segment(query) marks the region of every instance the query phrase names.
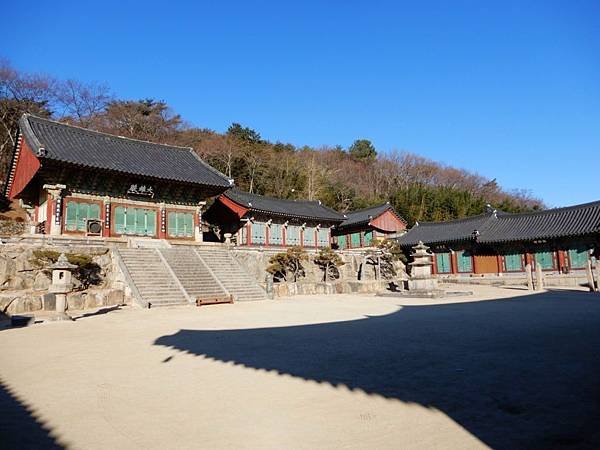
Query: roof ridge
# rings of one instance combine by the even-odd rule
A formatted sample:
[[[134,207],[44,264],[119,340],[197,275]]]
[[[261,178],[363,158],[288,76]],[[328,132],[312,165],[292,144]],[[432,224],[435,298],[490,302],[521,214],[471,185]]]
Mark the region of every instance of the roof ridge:
[[[600,206],[600,200],[594,201],[580,204],[547,209],[535,211],[530,211],[518,213],[506,213],[501,217],[506,217],[506,218],[518,216],[525,217],[541,215],[545,215],[565,211],[579,209],[590,207]]]
[[[153,145],[166,147],[178,150],[193,150],[193,147],[178,146],[176,145],[159,143],[145,140],[127,137],[99,131],[84,127],[65,123],[50,119],[40,117],[30,113],[24,113],[22,117],[26,118],[28,122],[30,118],[44,122],[48,122],[52,125],[56,125],[92,134],[95,134],[125,141],[130,141],[143,143]]]
[[[389,208],[391,208],[391,204],[389,202],[385,202],[385,203],[380,204],[363,208],[356,210],[346,212],[345,214],[351,214],[363,212],[372,209],[374,209],[386,206]]]
[[[293,203],[306,203],[315,204],[328,208],[319,200],[312,200],[298,199],[300,200],[292,199],[287,199],[271,196],[253,193],[243,191],[237,188],[233,188],[223,193],[226,195],[230,192],[238,192],[244,195],[248,195],[255,196],[278,201],[283,201]]]
[[[234,179],[228,177],[220,171],[212,166],[206,162],[201,158],[200,157],[193,148],[188,148],[188,149],[193,156],[202,164],[208,169],[210,170],[217,175],[218,175],[224,178],[229,181],[231,187],[235,186],[234,185]]]
[[[458,219],[454,219],[443,221],[417,221],[419,227],[424,225],[429,226],[440,225],[438,224],[460,223],[467,222],[474,219],[483,218],[487,216],[491,218],[493,216],[499,211],[494,211],[490,212],[487,212],[476,215],[466,217]]]

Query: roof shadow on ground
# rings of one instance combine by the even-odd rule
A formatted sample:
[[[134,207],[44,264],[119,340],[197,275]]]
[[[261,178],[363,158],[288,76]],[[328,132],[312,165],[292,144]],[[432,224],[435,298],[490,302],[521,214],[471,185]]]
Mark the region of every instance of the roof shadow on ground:
[[[272,370],[304,379],[340,385],[393,399],[439,409],[487,445],[495,449],[534,448],[600,448],[600,297],[592,294],[549,292],[501,300],[422,306],[407,306],[392,314],[351,321],[275,328],[228,330],[184,330],[156,339],[155,344],[226,362],[232,362],[256,369]]]
[[[15,396],[7,385],[0,378],[0,449],[63,449],[64,447],[52,436],[49,428],[35,417],[34,413]]]

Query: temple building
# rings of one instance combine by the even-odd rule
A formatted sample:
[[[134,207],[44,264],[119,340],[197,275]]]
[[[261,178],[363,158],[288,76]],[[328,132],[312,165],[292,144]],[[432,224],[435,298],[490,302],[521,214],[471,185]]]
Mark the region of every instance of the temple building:
[[[420,241],[431,247],[435,255],[434,262],[434,271],[438,274],[507,274],[524,272],[526,264],[534,265],[539,264],[544,271],[563,273],[586,269],[589,258],[600,256],[600,201],[590,203],[527,213],[510,214],[489,208],[486,213],[464,219],[433,223],[419,222],[404,235],[397,240],[406,252]]]
[[[391,237],[403,233],[406,228],[407,223],[394,209],[388,202],[384,204],[346,213],[344,221],[334,229],[334,239],[338,249],[369,247],[374,239],[379,239]]]
[[[205,219],[218,228],[217,233],[221,241],[226,241],[226,235],[230,234],[233,241],[240,246],[301,246],[307,248],[327,247],[331,245],[332,228],[341,223],[344,219],[343,215],[323,205],[320,201],[290,200],[276,198],[243,192],[236,189],[231,189],[220,195],[205,213]]]
[[[158,144],[101,133],[25,114],[20,120],[18,138],[5,194],[10,199],[20,199],[31,215],[32,232],[53,235],[116,237],[134,236],[152,238],[202,241],[202,209],[208,198],[221,194],[232,186],[233,181],[201,160],[193,149]]]

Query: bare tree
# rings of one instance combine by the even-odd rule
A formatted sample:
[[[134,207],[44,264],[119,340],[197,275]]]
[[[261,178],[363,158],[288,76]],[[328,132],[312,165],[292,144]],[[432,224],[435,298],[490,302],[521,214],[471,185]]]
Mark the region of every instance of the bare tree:
[[[68,80],[56,83],[54,93],[57,103],[62,110],[61,113],[64,119],[74,122],[78,125],[85,127],[91,126],[98,115],[104,112],[110,102],[114,100],[112,95],[108,86],[104,84],[92,83],[85,83],[75,80],[70,79]]]

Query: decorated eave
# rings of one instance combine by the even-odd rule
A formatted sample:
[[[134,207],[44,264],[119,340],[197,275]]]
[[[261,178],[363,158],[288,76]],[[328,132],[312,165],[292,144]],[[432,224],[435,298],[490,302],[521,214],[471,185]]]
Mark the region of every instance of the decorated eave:
[[[344,217],[336,211],[325,206],[319,201],[292,200],[282,199],[243,192],[237,189],[230,189],[220,196],[220,201],[228,207],[236,212],[240,218],[250,218],[249,215],[254,214],[259,214],[284,218],[292,218],[304,220],[311,220],[337,224],[343,221]]]
[[[511,214],[498,211],[492,211],[484,214],[463,219],[443,222],[418,222],[404,235],[397,239],[402,247],[415,246],[420,240],[429,245],[453,244],[460,242],[469,242],[489,245],[522,242],[542,243],[552,240],[590,236],[600,242],[600,201],[584,204],[527,213],[521,213]]]
[[[218,193],[230,188],[233,184],[232,180],[200,159],[196,153],[190,148],[159,144],[102,133],[30,115],[24,113],[19,122],[19,143],[23,138],[26,145],[16,150],[7,188],[8,193],[15,178],[15,173],[19,168],[19,157],[23,150],[32,154],[26,156],[29,160],[28,168],[34,167],[36,171],[45,164],[60,164],[94,170],[100,170],[158,180],[170,181],[187,184],[207,186]]]
[[[347,230],[367,225],[372,225],[372,221],[378,217],[389,211],[400,221],[406,225],[407,222],[396,212],[389,202],[383,204],[350,212],[344,214],[345,219],[337,228],[337,230]],[[381,230],[385,232],[389,230]]]

